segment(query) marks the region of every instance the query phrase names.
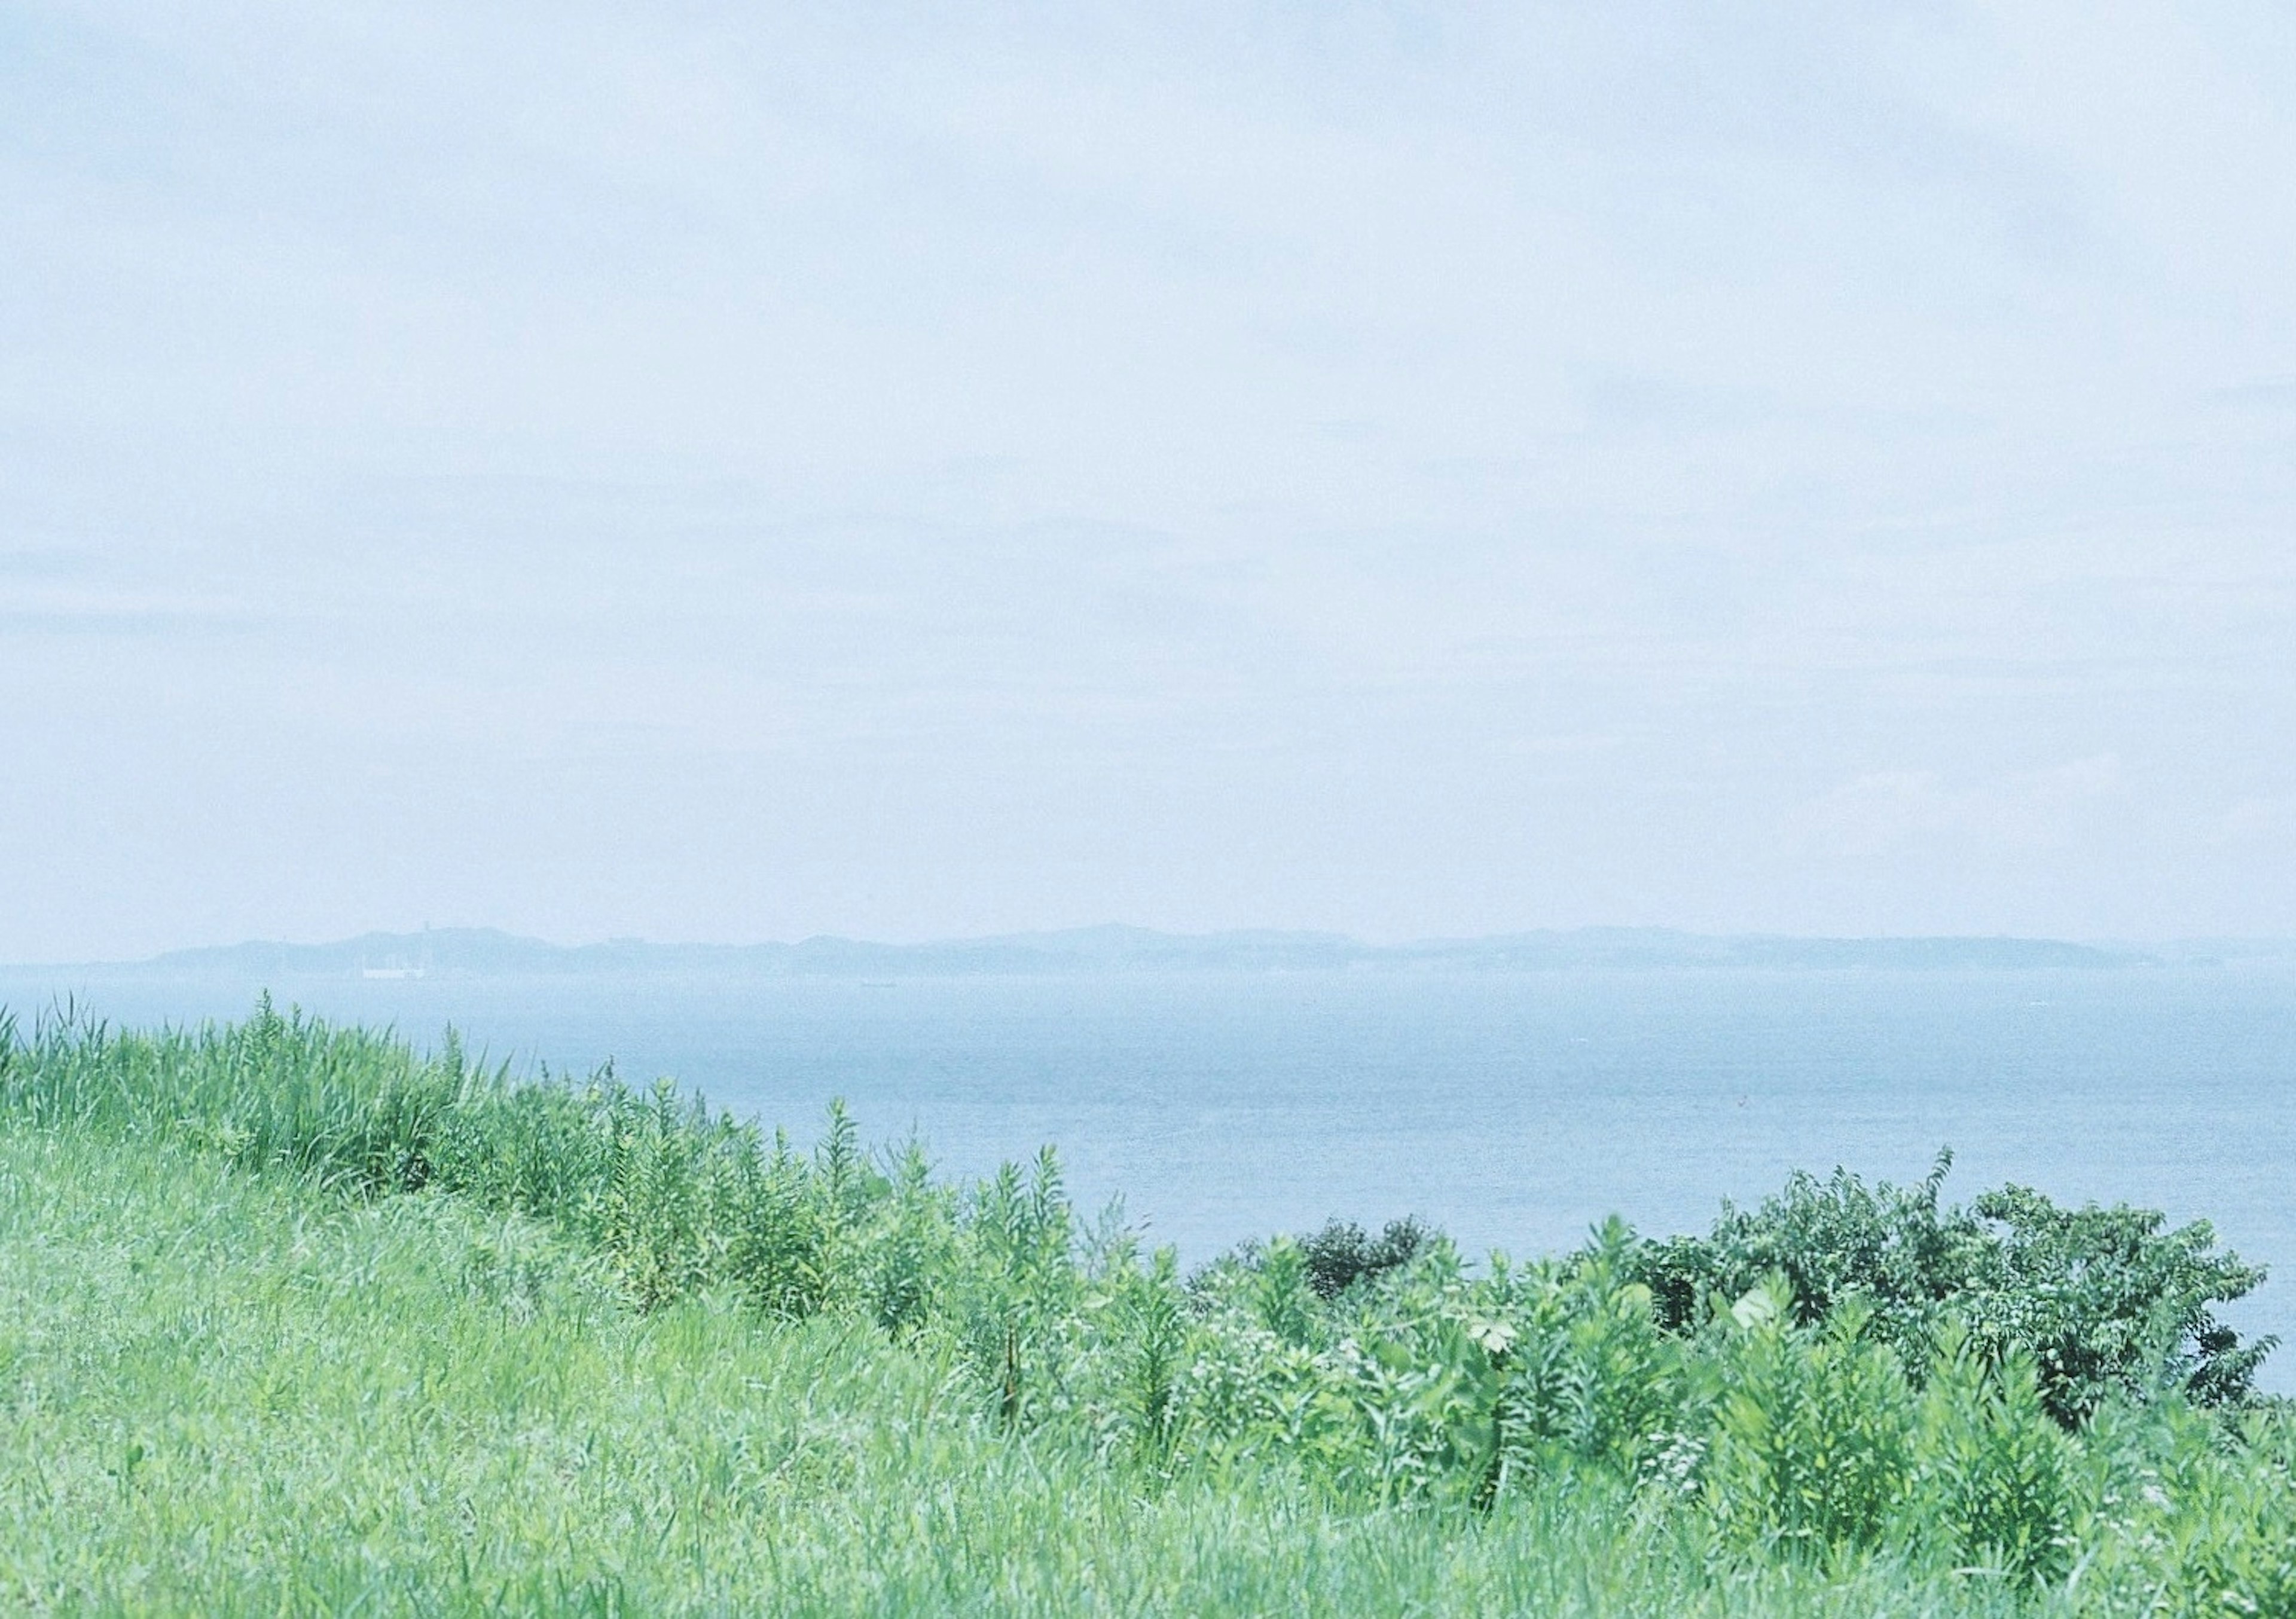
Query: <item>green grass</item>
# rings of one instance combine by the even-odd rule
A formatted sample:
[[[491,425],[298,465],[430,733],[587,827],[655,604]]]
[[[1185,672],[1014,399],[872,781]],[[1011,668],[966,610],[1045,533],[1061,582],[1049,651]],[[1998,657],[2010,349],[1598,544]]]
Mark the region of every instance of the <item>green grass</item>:
[[[842,1118],[807,1153],[660,1093],[596,1083],[522,1086],[381,1036],[269,1015],[236,1028],[154,1035],[54,1027],[0,1042],[0,1606],[37,1612],[2198,1615],[2296,1614],[2296,1438],[2276,1411],[2202,1411],[2171,1383],[2141,1401],[2113,1395],[2074,1433],[2050,1418],[2029,1361],[1977,1355],[1948,1321],[1931,1363],[1907,1361],[1855,1296],[1807,1324],[1759,1288],[1693,1329],[1663,1329],[1626,1233],[1538,1265],[1470,1270],[1444,1245],[1395,1244],[1375,1273],[1342,1274],[1377,1245],[1275,1241],[1185,1280],[1169,1261],[1073,1221],[1050,1158],[969,1189],[935,1182],[914,1155],[867,1159]]]
[[[767,1325],[721,1297],[638,1314],[596,1263],[528,1222],[423,1194],[352,1205],[297,1180],[258,1178],[155,1145],[13,1130],[0,1149],[0,1600],[36,1611],[1108,1613],[1966,1612],[1970,1592],[1922,1590],[1883,1564],[1839,1582],[1791,1567],[1711,1575],[1698,1545],[1640,1527],[1619,1500],[1538,1500],[1484,1518],[1415,1509],[1341,1512],[1270,1479],[1199,1480],[1149,1492],[1071,1443],[1004,1432],[978,1411],[950,1361],[896,1348],[864,1322]]]

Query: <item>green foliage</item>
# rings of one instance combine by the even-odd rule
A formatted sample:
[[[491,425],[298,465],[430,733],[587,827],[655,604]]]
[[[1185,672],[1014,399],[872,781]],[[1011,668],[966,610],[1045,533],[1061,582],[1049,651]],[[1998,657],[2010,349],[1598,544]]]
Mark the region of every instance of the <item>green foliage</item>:
[[[1883,1565],[1846,1574],[1715,1565],[1692,1525],[1640,1513],[1628,1495],[1589,1482],[1476,1515],[1326,1503],[1271,1468],[1204,1476],[1074,1444],[1052,1429],[1017,1435],[948,1392],[956,1370],[940,1345],[894,1344],[855,1316],[766,1321],[726,1294],[637,1312],[595,1258],[540,1222],[484,1212],[463,1196],[346,1199],[300,1177],[250,1175],[154,1141],[24,1130],[19,1120],[0,1130],[0,1612],[147,1615],[1863,1615],[1898,1619],[2009,1611],[1947,1575]]]
[[[1170,1250],[1144,1255],[1117,1216],[1080,1223],[1050,1150],[966,1188],[937,1182],[919,1145],[873,1157],[841,1106],[808,1151],[661,1084],[513,1079],[467,1059],[265,1004],[242,1026],[139,1034],[56,1019],[24,1037],[0,1023],[0,1415],[35,1468],[0,1466],[1,1541],[49,1549],[0,1558],[0,1588],[33,1607],[743,1607],[1071,1611],[1086,1590],[1126,1610],[1744,1611],[2083,1611],[2296,1615],[2296,1420],[2249,1392],[2264,1345],[2238,1345],[2209,1312],[2259,1280],[2197,1226],[2126,1209],[2062,1209],[2017,1188],[1943,1208],[1943,1168],[1913,1190],[1807,1177],[1705,1238],[1646,1245],[1613,1220],[1573,1254],[1476,1266],[1414,1222],[1249,1244],[1183,1280]],[[90,1276],[144,1278],[83,1250],[119,1239],[100,1210],[146,1208],[135,1251],[176,1255],[135,1305],[75,1306]],[[110,1163],[155,1179],[59,1199],[57,1178]],[[203,1251],[266,1208],[291,1211],[296,1235]],[[73,1404],[104,1334],[115,1403]],[[453,1525],[516,1509],[533,1520],[480,1545]],[[59,1549],[87,1524],[110,1564],[69,1561]],[[663,1390],[688,1377],[709,1394],[668,1419]],[[317,1502],[398,1500],[350,1524]],[[261,1416],[324,1413],[275,1443]],[[365,1549],[322,1567],[304,1546]],[[236,1565],[199,1548],[261,1546]]]
[[[2116,1402],[2104,1406],[2082,1435],[2076,1463],[2081,1474],[2072,1533],[2075,1564],[2066,1584],[2082,1593],[2094,1612],[2144,1612],[2184,1619],[2226,1615],[2296,1616],[2296,1493],[2289,1474],[2296,1432],[2285,1406],[2247,1411],[2229,1432],[2218,1418],[2173,1402],[2144,1409]]]
[[[867,1314],[897,1340],[913,1340],[946,1304],[946,1280],[953,1267],[956,1240],[956,1200],[951,1193],[932,1182],[929,1160],[921,1143],[911,1141],[894,1159],[890,1171],[887,1194],[873,1241],[863,1244],[857,1260],[862,1274],[861,1292]]]
[[[1377,1239],[1369,1238],[1358,1223],[1332,1218],[1317,1233],[1300,1239],[1298,1245],[1309,1284],[1321,1299],[1334,1299],[1359,1280],[1380,1276],[1408,1263],[1433,1245],[1437,1233],[1413,1216],[1390,1221]]]
[[[1726,1204],[1707,1238],[1678,1237],[1646,1247],[1636,1265],[1669,1330],[1691,1331],[1702,1322],[1715,1304],[1735,1301],[1775,1274],[1784,1278],[1802,1322],[1816,1321],[1853,1294],[1866,1302],[1875,1334],[1900,1349],[1923,1347],[1939,1304],[1966,1289],[1974,1279],[1985,1235],[1974,1221],[1939,1205],[1950,1157],[1942,1154],[1929,1177],[1913,1189],[1867,1183],[1842,1169],[1825,1181],[1797,1172],[1781,1192],[1748,1212]]]
[[[972,1193],[951,1286],[951,1326],[979,1386],[989,1394],[997,1414],[1008,1426],[1046,1416],[1065,1406],[1068,1350],[1084,1286],[1072,1251],[1073,1222],[1055,1156],[1046,1148],[1028,1173],[1009,1163]]]
[[[1185,1304],[1174,1250],[1165,1247],[1143,1269],[1126,1267],[1116,1275],[1113,1343],[1119,1359],[1121,1383],[1118,1417],[1136,1460],[1152,1468],[1163,1468],[1175,1451],[1180,1427],[1180,1381],[1187,1350]]]
[[[2170,1386],[2202,1405],[2237,1406],[2252,1396],[2254,1374],[2273,1341],[2243,1345],[2210,1307],[2245,1296],[2264,1280],[2264,1271],[2219,1250],[2205,1221],[2167,1231],[2161,1214],[2122,1206],[2062,1209],[2035,1190],[2011,1186],[1983,1195],[1966,1209],[1939,1205],[1950,1154],[1941,1154],[1930,1176],[1913,1189],[1868,1183],[1843,1169],[1824,1182],[1802,1173],[1751,1212],[1726,1206],[1710,1234],[1646,1244],[1636,1263],[1669,1331],[1693,1331],[1716,1301],[1736,1299],[1773,1274],[1784,1278],[1799,1322],[1812,1325],[1853,1301],[1870,1316],[1870,1330],[1915,1369],[1929,1364],[1948,1320],[1956,1320],[1988,1359],[2023,1354],[2034,1362],[2043,1402],[2062,1424],[2074,1427],[2114,1397],[2145,1399]]]
[[[1283,1344],[1306,1347],[1320,1318],[1315,1305],[1317,1293],[1304,1249],[1289,1237],[1276,1237],[1259,1255],[1253,1290],[1260,1324]]]
[[[1615,1218],[1602,1228],[1588,1249],[1569,1260],[1519,1271],[1497,1262],[1487,1297],[1489,1316],[1478,1335],[1507,1371],[1502,1402],[1502,1484],[1562,1460],[1597,1464],[1626,1475],[1652,1468],[1670,1445],[1678,1462],[1685,1427],[1693,1421],[1686,1346],[1668,1338],[1657,1327],[1649,1290],[1630,1273],[1634,1238]]]
[[[1851,1304],[1813,1327],[1795,1325],[1791,1292],[1780,1279],[1744,1295],[1733,1308],[1710,1365],[1723,1385],[1706,1476],[1706,1502],[1725,1532],[1746,1544],[1780,1545],[1798,1553],[1874,1546],[1898,1518],[1912,1478],[1914,1402],[1895,1353],[1871,1335],[1872,1312]]]
[[[1972,1206],[1974,1214],[1999,1227],[1976,1287],[1962,1304],[1974,1336],[1997,1352],[2014,1347],[2033,1354],[2049,1407],[2066,1421],[2086,1419],[2111,1397],[2147,1395],[2159,1385],[2179,1387],[2202,1405],[2237,1405],[2251,1397],[2256,1368],[2273,1345],[2270,1339],[2245,1345],[2214,1317],[2210,1305],[2243,1297],[2265,1280],[2265,1271],[2217,1249],[2214,1233],[2205,1220],[2168,1231],[2161,1214],[2121,1206],[2063,1209],[2036,1190],[2013,1186],[1985,1193]]]
[[[2074,1446],[2051,1419],[2041,1399],[2033,1362],[2021,1351],[1988,1368],[1956,1321],[1944,1331],[1921,1404],[1915,1484],[1920,1532],[1962,1564],[1995,1566],[2025,1584],[2059,1578],[2069,1569],[2075,1543],[2070,1534],[2076,1504]]]

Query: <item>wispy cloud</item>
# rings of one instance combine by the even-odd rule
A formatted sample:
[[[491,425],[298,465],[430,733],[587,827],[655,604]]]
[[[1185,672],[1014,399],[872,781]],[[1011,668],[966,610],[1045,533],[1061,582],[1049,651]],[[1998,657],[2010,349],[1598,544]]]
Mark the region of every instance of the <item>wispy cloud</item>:
[[[2079,832],[2079,820],[2099,804],[2125,796],[2129,786],[2120,758],[2110,752],[2041,769],[1956,784],[1927,769],[1872,772],[1845,782],[1803,806],[1794,819],[1800,829],[1816,838],[1861,854],[1880,854],[1915,840],[1942,838],[1998,850],[2059,842]]]

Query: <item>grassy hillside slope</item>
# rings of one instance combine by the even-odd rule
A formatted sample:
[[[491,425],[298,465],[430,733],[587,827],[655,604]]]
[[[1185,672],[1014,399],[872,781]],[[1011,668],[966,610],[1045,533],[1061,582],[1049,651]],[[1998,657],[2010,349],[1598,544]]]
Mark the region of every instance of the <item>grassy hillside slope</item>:
[[[2216,1340],[2204,1304],[2250,1274],[2194,1230],[2159,1239],[2127,1212],[2012,1209],[2013,1243],[1914,1192],[1816,1182],[1697,1244],[1649,1247],[1615,1231],[1574,1256],[1473,1271],[1441,1242],[1274,1239],[1196,1276],[1071,1220],[1051,1159],[969,1189],[934,1182],[915,1156],[865,1157],[841,1119],[806,1154],[662,1094],[596,1083],[524,1087],[382,1037],[264,1011],[242,1027],[156,1037],[71,1026],[0,1038],[0,1607],[56,1612],[1613,1614],[2296,1614],[2296,1502],[2285,1416],[2238,1394],[2243,1350]],[[2068,1371],[2048,1358],[2066,1345],[2127,1349]],[[1775,1272],[1733,1299],[1749,1264]]]
[[[1841,1582],[1788,1567],[1711,1578],[1697,1545],[1637,1525],[1615,1500],[1528,1502],[1478,1520],[1410,1509],[1347,1512],[1252,1477],[1197,1480],[1152,1493],[1052,1435],[1008,1435],[966,1399],[947,1361],[894,1348],[865,1322],[767,1325],[723,1297],[638,1314],[596,1263],[529,1222],[432,1195],[350,1204],[296,1180],[252,1178],[200,1153],[13,1129],[0,1143],[0,1603],[39,1611],[1146,1613],[1965,1612],[1972,1592],[1923,1590],[1884,1564]]]

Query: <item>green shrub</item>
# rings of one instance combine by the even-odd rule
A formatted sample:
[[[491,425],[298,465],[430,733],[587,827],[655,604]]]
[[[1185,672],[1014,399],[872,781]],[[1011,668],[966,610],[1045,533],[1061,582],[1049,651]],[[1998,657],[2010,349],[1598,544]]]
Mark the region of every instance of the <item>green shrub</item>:
[[[1478,1301],[1489,1323],[1479,1335],[1496,1353],[1506,1374],[1500,1402],[1502,1447],[1500,1484],[1566,1459],[1630,1476],[1693,1425],[1685,1346],[1660,1331],[1648,1290],[1632,1273],[1634,1239],[1615,1219],[1600,1230],[1590,1247],[1578,1255],[1520,1270],[1496,1260],[1490,1282]]]
[[[2077,1504],[2071,1442],[2051,1418],[2039,1394],[2033,1361],[2021,1351],[1989,1367],[1957,1322],[1945,1331],[1922,1399],[1915,1469],[1917,1502],[1913,1520],[1928,1543],[1962,1564],[1996,1566],[2025,1586],[2061,1577],[2070,1566],[2073,1549],[2070,1530]]]
[[[1804,1555],[1877,1545],[1896,1520],[1912,1482],[1913,1395],[1894,1351],[1871,1335],[1872,1313],[1850,1303],[1816,1326],[1795,1325],[1792,1297],[1779,1278],[1739,1299],[1719,1332],[1712,1365],[1723,1381],[1706,1476],[1706,1502],[1725,1532],[1743,1545],[1779,1546]]]
[[[1074,1223],[1055,1155],[1047,1148],[1027,1173],[1009,1163],[973,1191],[950,1280],[951,1310],[957,1339],[999,1417],[1009,1424],[1054,1414],[1068,1406],[1065,1372],[1083,1285],[1073,1255]]]
[[[2078,1549],[2070,1584],[2085,1592],[2095,1612],[2146,1612],[2182,1619],[2232,1615],[2296,1617],[2296,1495],[2288,1469],[2292,1436],[2284,1412],[2255,1410],[2228,1428],[2220,1417],[2170,1398],[2142,1408],[2122,1399],[2105,1402],[2082,1433],[2078,1462],[2083,1479],[2083,1504],[2071,1533]]]
[[[2074,1427],[2115,1394],[2142,1399],[2171,1386],[2204,1405],[2236,1406],[2252,1397],[2254,1373],[2273,1341],[2245,1345],[2214,1316],[2212,1306],[2244,1296],[2264,1280],[2264,1271],[2219,1250],[2205,1221],[2167,1231],[2161,1214],[2122,1206],[2062,1209],[2037,1191],[2013,1186],[1985,1194],[1967,1208],[1940,1206],[1939,1195],[1951,1159],[1947,1152],[1918,1187],[1872,1184],[1839,1168],[1826,1182],[1801,1173],[1751,1212],[1726,1206],[1710,1234],[1646,1244],[1634,1261],[1663,1325],[1675,1333],[1693,1331],[1714,1301],[1738,1298],[1773,1273],[1785,1278],[1799,1323],[1814,1325],[1852,1300],[1868,1313],[1872,1331],[1914,1369],[1929,1365],[1948,1318],[1959,1320],[1990,1359],[2021,1352],[2033,1359],[2044,1402],[2062,1425]]]
[[[1309,1344],[1321,1316],[1316,1306],[1318,1291],[1315,1287],[1307,1255],[1299,1241],[1279,1235],[1259,1255],[1253,1295],[1261,1324],[1283,1343],[1301,1347]]]
[[[1308,1282],[1321,1299],[1335,1299],[1357,1281],[1390,1273],[1426,1252],[1439,1235],[1415,1217],[1406,1216],[1389,1222],[1377,1239],[1369,1238],[1358,1223],[1332,1218],[1317,1232],[1297,1240]]]
[[[1973,1214],[1999,1228],[1984,1252],[1979,1281],[1959,1303],[1975,1336],[1997,1353],[2021,1348],[2034,1356],[2049,1408],[2067,1423],[2084,1419],[2111,1396],[2149,1397],[2160,1387],[2176,1387],[2202,1405],[2238,1405],[2251,1397],[2255,1370],[2274,1345],[2270,1338],[2243,1345],[2234,1332],[2217,1321],[2210,1305],[2243,1297],[2265,1280],[2265,1271],[2217,1250],[2214,1231],[2205,1220],[2167,1231],[2161,1213],[2120,1206],[2065,1209],[2030,1189],[2011,1186],[1984,1194],[1972,1206]]]
[[[1726,1203],[1707,1237],[1679,1237],[1645,1246],[1635,1266],[1652,1291],[1660,1321],[1672,1332],[1692,1332],[1703,1322],[1715,1301],[1734,1302],[1775,1274],[1785,1279],[1799,1321],[1814,1323],[1853,1295],[1865,1302],[1874,1332],[1911,1358],[1927,1359],[1928,1339],[1940,1304],[1966,1291],[1977,1280],[1987,1237],[1979,1222],[1961,1211],[1940,1208],[1939,1197],[1951,1157],[1942,1153],[1927,1179],[1913,1188],[1873,1184],[1839,1168],[1828,1181],[1797,1172],[1780,1192],[1747,1212]]]

